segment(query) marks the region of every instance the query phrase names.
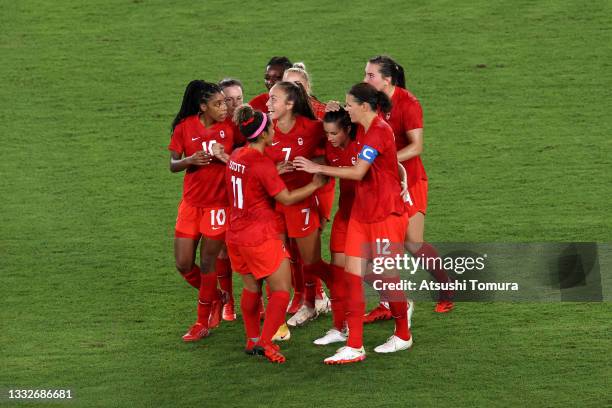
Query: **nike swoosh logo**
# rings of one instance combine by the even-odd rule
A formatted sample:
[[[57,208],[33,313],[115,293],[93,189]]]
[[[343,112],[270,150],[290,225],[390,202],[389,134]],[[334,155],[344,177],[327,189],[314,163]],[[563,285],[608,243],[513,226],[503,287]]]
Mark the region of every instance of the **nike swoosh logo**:
[[[281,142],[278,141],[276,142],[274,142],[270,145],[273,146],[274,146],[278,144],[279,143]]]
[[[340,159],[332,159],[332,162],[336,162]]]
[[[305,231],[311,227],[309,226],[305,227],[302,227],[302,231]]]
[[[199,137],[195,137],[197,138],[191,138],[192,141],[195,141],[199,139]]]
[[[223,228],[221,227],[212,227],[212,230],[217,230]]]

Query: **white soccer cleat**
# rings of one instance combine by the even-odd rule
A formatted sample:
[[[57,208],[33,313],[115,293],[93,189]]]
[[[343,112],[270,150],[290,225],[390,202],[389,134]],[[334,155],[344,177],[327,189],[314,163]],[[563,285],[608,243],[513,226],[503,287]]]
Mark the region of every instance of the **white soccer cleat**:
[[[412,325],[412,318],[414,311],[414,301],[412,300],[408,300],[407,314],[408,316],[408,328],[411,329]]]
[[[345,334],[335,328],[331,328],[333,329],[328,330],[326,335],[313,341],[315,345],[326,345],[339,342],[345,342],[347,338]]]
[[[378,353],[391,353],[407,349],[411,347],[413,343],[413,336],[408,340],[404,340],[394,335],[390,336],[386,342],[378,346],[373,350]]]
[[[325,314],[331,312],[331,305],[330,300],[325,292],[323,290],[322,294],[322,298],[320,299],[315,299],[315,309],[318,315]]]
[[[363,346],[359,349],[345,346],[338,349],[337,353],[332,356],[325,359],[323,363],[333,365],[340,364],[347,364],[361,361],[365,359],[366,355],[365,350]]]
[[[293,327],[301,326],[305,324],[309,321],[315,319],[317,316],[316,309],[308,307],[307,305],[302,305],[298,311],[287,321],[287,325]]]

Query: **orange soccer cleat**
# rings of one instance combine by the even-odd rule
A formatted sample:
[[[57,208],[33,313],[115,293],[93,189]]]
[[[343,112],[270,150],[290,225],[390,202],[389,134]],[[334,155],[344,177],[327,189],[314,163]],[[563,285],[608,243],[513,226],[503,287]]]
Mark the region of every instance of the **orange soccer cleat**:
[[[368,313],[364,315],[363,324],[369,324],[379,320],[391,320],[393,317],[390,309],[383,304],[381,302],[378,306]]]

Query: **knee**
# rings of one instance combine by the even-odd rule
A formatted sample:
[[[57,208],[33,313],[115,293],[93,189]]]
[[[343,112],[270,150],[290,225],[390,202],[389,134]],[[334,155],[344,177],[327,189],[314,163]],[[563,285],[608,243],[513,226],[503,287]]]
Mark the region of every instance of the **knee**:
[[[177,260],[176,263],[176,268],[179,273],[183,275],[189,273],[193,267],[193,263],[191,261],[187,261]]]

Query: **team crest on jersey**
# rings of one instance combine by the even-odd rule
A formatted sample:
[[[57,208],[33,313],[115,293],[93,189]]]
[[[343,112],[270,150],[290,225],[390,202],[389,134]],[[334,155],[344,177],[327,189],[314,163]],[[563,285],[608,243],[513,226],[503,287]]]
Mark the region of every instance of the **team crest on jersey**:
[[[385,118],[387,121],[390,120],[391,116],[391,113],[389,112],[390,113],[386,113]]]
[[[303,139],[301,137],[297,139],[298,145],[302,146],[304,143]]]
[[[225,134],[224,130],[221,130],[220,132],[220,136],[223,140],[225,138]]]
[[[356,165],[356,161],[357,161],[355,156],[353,156],[352,158],[351,156],[351,161],[353,166]]]

